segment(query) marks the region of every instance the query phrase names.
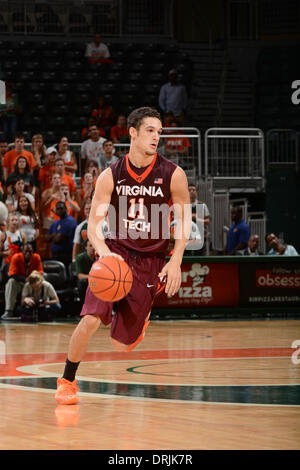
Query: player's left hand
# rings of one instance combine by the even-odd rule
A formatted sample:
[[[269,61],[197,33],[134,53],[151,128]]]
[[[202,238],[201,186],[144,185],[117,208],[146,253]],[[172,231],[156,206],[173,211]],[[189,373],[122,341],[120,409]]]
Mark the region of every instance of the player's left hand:
[[[165,291],[169,298],[170,297],[174,296],[178,291],[180,287],[181,283],[181,268],[179,264],[175,263],[176,262],[169,261],[163,268],[161,271],[158,275],[158,276],[161,280],[165,277],[167,278]]]

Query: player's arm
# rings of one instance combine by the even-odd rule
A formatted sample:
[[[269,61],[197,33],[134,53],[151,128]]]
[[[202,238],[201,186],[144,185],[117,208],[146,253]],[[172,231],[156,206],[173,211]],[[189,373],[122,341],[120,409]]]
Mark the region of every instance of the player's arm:
[[[179,167],[177,167],[172,176],[171,183],[171,195],[174,211],[174,217],[176,221],[176,227],[174,237],[175,241],[173,253],[168,263],[164,267],[159,275],[159,277],[167,276],[167,281],[165,291],[167,295],[172,296],[179,290],[181,283],[181,268],[182,258],[188,241],[190,236],[191,222],[191,214],[190,197],[188,189],[188,184],[185,172]]]
[[[120,256],[112,253],[109,249],[104,240],[102,226],[108,211],[112,193],[114,188],[113,176],[110,168],[108,168],[102,172],[98,178],[96,183],[95,192],[92,201],[87,232],[89,240],[94,247],[96,252],[100,257],[104,256],[111,255],[121,258]]]

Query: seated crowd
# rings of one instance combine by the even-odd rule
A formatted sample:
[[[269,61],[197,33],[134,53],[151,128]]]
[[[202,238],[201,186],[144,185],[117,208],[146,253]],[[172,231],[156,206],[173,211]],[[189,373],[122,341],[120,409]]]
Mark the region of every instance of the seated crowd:
[[[14,147],[9,149],[7,142],[0,142],[0,262],[1,280],[8,280],[5,285],[5,312],[1,319],[15,319],[17,310],[21,318],[27,318],[34,315],[43,318],[55,317],[60,309],[58,298],[53,287],[43,283],[43,260],[54,259],[64,263],[67,273],[73,263],[77,275],[79,296],[83,300],[87,282],[87,276],[95,255],[93,248],[87,239],[87,224],[93,192],[98,175],[121,157],[115,149],[118,131],[112,139],[102,137],[96,123],[90,122],[88,128],[87,139],[83,140],[79,162],[76,156],[69,148],[67,136],[62,136],[56,144],[46,148],[41,134],[32,137],[31,151],[25,150],[25,140],[23,134],[16,134],[14,141]],[[243,220],[241,208],[232,208],[233,225],[228,229],[227,244],[224,254],[250,256],[262,254],[258,251],[259,237],[255,234],[250,234],[249,225]],[[189,188],[193,217],[191,237],[187,254],[203,256],[207,254],[206,247],[209,242],[207,237],[210,223],[210,216],[207,205],[197,199],[197,186],[190,183]],[[293,246],[281,244],[275,234],[267,234],[266,241],[273,255],[298,255]],[[43,298],[41,305],[47,312],[34,308],[33,300],[39,293]],[[203,204],[203,211],[200,219],[196,210],[197,203]],[[168,142],[165,142],[165,155],[171,159],[175,149],[168,155]],[[170,254],[172,250],[172,231],[174,232],[176,223],[171,225]],[[127,120],[118,120],[118,125],[121,130]],[[175,124],[171,119],[167,124],[171,127]],[[201,223],[203,243],[199,233]],[[17,298],[22,302],[17,309]],[[108,232],[108,227],[104,225],[103,230]],[[171,144],[176,146],[176,137]]]

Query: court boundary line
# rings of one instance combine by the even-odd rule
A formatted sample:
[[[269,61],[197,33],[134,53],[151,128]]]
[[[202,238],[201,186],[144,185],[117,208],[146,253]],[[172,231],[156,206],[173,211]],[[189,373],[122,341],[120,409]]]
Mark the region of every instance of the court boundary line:
[[[121,399],[143,401],[157,402],[161,402],[179,404],[190,404],[192,403],[197,405],[202,404],[215,405],[238,406],[256,406],[263,407],[261,406],[270,407],[284,407],[299,408],[300,405],[271,404],[249,403],[223,402],[219,402],[184,400],[174,400],[157,398],[141,397],[130,397],[125,395],[121,395],[99,394],[87,392],[78,392],[78,396],[94,398],[101,399],[103,398],[108,399]],[[54,396],[55,390],[51,389],[45,389],[33,387],[29,387],[17,385],[7,384],[0,384],[0,389],[15,389],[20,390],[46,393],[50,393]],[[82,406],[85,404],[81,402]],[[59,405],[56,403],[57,407]]]

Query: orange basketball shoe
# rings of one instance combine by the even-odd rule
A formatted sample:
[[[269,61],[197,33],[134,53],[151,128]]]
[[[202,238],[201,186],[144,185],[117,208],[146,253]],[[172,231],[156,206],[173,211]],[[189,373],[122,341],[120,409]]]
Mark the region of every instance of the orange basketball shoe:
[[[76,383],[76,379],[72,382],[69,381],[63,378],[58,378],[57,381],[57,390],[55,396],[55,398],[59,404],[68,405],[74,404],[78,403],[79,399],[76,394],[76,392],[80,390]]]

